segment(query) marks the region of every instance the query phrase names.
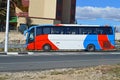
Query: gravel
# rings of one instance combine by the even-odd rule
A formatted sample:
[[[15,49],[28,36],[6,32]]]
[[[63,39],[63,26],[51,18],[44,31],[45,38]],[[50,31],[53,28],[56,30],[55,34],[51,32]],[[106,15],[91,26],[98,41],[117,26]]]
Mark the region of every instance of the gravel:
[[[57,69],[50,70],[38,71],[32,71],[16,72],[0,72],[0,80],[120,80],[120,65],[101,65],[99,66],[94,67],[82,68],[77,68]]]

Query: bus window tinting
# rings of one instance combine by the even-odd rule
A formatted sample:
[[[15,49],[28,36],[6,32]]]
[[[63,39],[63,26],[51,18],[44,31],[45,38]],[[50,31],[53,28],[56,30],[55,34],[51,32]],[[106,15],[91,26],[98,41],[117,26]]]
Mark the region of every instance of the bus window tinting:
[[[112,28],[110,27],[86,27],[72,26],[63,26],[65,27],[61,26],[57,27],[59,26],[50,26],[48,27],[37,27],[36,31],[36,35],[45,34],[83,34],[83,35],[87,34],[91,35],[104,34],[102,35],[107,34],[113,34]]]
[[[79,34],[91,34],[89,35],[97,34],[96,29],[97,28],[85,27],[80,27],[79,30]]]
[[[78,31],[77,27],[66,27],[64,31],[65,31],[65,34],[78,34]]]
[[[112,29],[111,27],[106,27],[108,28],[104,27],[80,27],[79,30],[79,34],[86,34],[93,35],[97,34],[95,35],[100,34],[104,34],[102,35],[106,34],[110,34],[108,35],[113,34]]]
[[[36,35],[38,35],[42,34],[42,28],[41,27],[37,27],[36,30]]]
[[[62,27],[52,27],[51,30],[51,34],[63,34],[64,32]]]
[[[43,34],[50,34],[51,32],[50,28],[46,27],[47,28],[43,28]]]
[[[109,27],[101,27],[97,28],[97,34],[113,34],[112,28],[111,27],[107,28]]]

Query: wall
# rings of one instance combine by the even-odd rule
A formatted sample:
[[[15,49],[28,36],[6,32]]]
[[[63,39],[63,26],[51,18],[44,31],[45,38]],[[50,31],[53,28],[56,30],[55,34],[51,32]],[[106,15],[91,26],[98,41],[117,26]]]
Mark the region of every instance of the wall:
[[[62,13],[63,11],[62,16],[62,23],[70,23],[70,13],[71,9],[70,11],[71,7],[71,0],[63,0],[63,9]]]
[[[56,0],[30,0],[29,11],[29,16],[32,17],[37,17],[46,18],[50,18],[55,19],[56,13]]]
[[[10,43],[13,44],[17,44],[18,43],[19,44],[25,44],[25,39],[24,35],[18,32],[9,32],[9,45]],[[0,37],[1,35],[0,40],[0,44],[4,43],[5,39],[5,32],[0,32]],[[14,42],[18,42],[16,43]]]
[[[120,40],[120,33],[115,33],[115,38],[116,40]]]

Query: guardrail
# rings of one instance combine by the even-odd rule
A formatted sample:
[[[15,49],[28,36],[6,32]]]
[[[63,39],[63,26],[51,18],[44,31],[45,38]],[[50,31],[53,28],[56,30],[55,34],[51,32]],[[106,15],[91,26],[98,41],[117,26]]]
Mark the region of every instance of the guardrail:
[[[27,46],[24,44],[8,44],[8,48],[25,48]],[[4,48],[4,44],[0,44],[0,48]]]
[[[8,48],[26,48],[26,45],[24,44],[8,44]],[[120,43],[116,43],[115,47],[117,47],[115,48],[120,50]],[[4,48],[4,44],[0,44],[0,48]]]

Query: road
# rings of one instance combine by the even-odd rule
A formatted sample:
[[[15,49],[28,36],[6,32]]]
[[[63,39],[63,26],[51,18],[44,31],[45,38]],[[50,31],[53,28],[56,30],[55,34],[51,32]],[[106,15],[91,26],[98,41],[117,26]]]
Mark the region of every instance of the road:
[[[113,54],[109,54],[109,51],[107,54],[106,52],[103,54],[84,54],[84,52],[81,53],[83,54],[78,54],[74,55],[71,53],[77,53],[75,52],[69,52],[69,54],[65,55],[28,55],[14,56],[16,55],[9,56],[11,55],[7,56],[6,55],[4,56],[0,56],[0,72],[17,71],[27,71],[38,70],[42,70],[58,68],[63,68],[80,67],[93,66],[107,64],[115,64],[120,63],[120,54],[114,54],[114,51]],[[62,52],[57,52],[60,53],[64,53]],[[52,53],[53,52],[49,53],[52,54]],[[66,53],[65,51],[64,54]]]

